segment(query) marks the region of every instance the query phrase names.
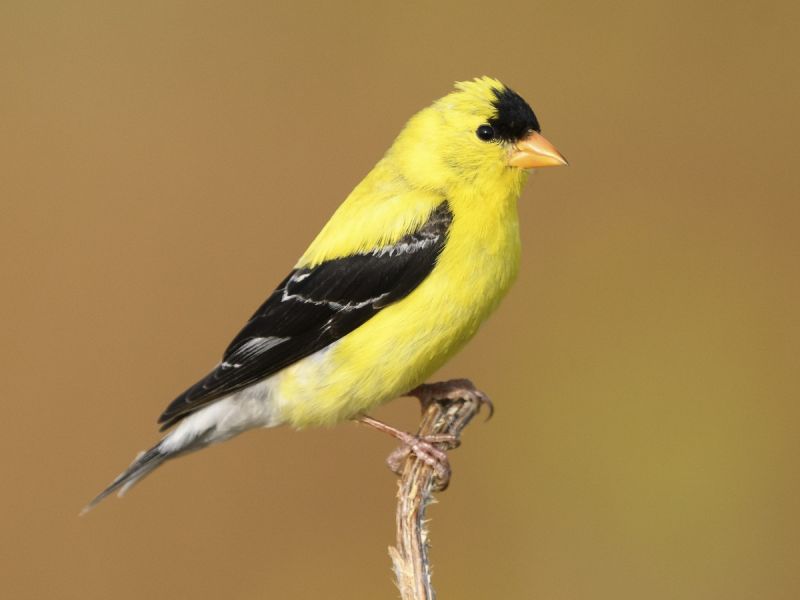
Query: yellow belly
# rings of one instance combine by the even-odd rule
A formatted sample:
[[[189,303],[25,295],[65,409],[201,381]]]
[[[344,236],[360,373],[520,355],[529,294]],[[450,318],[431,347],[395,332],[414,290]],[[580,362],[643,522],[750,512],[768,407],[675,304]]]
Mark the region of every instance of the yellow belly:
[[[276,402],[285,421],[296,427],[330,424],[355,416],[412,389],[424,381],[472,337],[512,284],[518,270],[520,250],[516,201],[503,202],[495,215],[474,211],[455,214],[447,244],[430,276],[407,297],[382,310],[365,324],[326,349],[287,368],[276,376]]]

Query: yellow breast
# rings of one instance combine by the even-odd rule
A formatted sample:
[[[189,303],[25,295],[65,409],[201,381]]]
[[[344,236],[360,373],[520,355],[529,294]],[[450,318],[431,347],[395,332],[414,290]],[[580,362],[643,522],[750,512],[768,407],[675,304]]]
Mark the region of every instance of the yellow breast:
[[[280,375],[278,390],[279,403],[287,421],[297,427],[334,423],[366,411],[415,387],[426,379],[471,338],[511,285],[518,270],[520,251],[516,195],[492,197],[488,194],[465,190],[448,199],[454,216],[447,243],[432,273],[407,297],[381,311],[366,323],[328,348],[284,370]]]

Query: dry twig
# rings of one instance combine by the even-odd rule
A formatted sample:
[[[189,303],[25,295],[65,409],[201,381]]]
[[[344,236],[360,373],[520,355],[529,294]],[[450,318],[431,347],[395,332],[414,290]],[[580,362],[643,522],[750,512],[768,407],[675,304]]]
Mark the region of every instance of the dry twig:
[[[433,467],[415,457],[412,452],[405,460],[400,477],[396,518],[397,534],[396,547],[389,548],[398,587],[403,600],[432,600],[436,597],[431,582],[431,568],[428,555],[429,540],[425,519],[425,511],[428,505],[434,501],[433,493],[445,489],[448,482],[439,480]],[[479,411],[482,404],[488,401],[480,392],[463,394],[464,397],[435,399],[424,406],[421,423],[417,435],[421,438],[443,434],[458,437],[463,429]],[[448,449],[446,444],[434,444],[442,450]]]

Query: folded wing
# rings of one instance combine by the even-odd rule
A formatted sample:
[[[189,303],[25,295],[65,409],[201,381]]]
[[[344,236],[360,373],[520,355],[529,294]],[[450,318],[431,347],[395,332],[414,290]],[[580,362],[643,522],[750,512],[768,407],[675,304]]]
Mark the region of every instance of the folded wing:
[[[361,253],[324,262],[312,268],[294,269],[256,312],[228,347],[222,360],[213,371],[174,400],[159,418],[163,430],[170,427],[193,412],[213,401],[240,390],[265,378],[336,341],[363,324],[385,307],[407,296],[431,273],[444,246],[453,216],[446,201],[437,207],[421,227],[392,244]]]

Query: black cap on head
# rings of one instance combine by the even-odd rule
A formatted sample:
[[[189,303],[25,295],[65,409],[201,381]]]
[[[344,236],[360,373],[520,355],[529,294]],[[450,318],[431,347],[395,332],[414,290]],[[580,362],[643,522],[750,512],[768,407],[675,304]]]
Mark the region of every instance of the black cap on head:
[[[498,138],[511,142],[522,139],[532,130],[538,133],[541,129],[538,121],[533,111],[523,98],[509,88],[504,87],[500,89],[496,88],[492,89],[496,98],[493,104],[497,111],[497,116],[489,120]]]

